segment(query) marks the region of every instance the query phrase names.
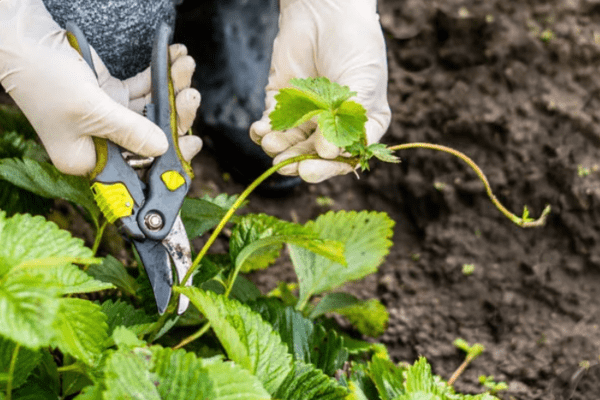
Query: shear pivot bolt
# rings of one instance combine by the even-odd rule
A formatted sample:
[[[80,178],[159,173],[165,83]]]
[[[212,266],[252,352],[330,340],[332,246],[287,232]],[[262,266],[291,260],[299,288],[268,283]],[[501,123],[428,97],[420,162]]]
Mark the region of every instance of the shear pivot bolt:
[[[163,220],[161,216],[159,214],[155,213],[150,213],[146,215],[145,219],[145,223],[148,229],[153,230],[160,230],[163,226]]]

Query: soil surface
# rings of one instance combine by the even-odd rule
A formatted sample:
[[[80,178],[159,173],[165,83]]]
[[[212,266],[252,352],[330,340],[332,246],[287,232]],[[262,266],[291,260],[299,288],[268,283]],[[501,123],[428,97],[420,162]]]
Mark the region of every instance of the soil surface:
[[[378,297],[390,311],[389,329],[381,338],[396,360],[412,361],[422,354],[431,362],[434,372],[448,379],[465,357],[451,344],[456,337],[484,344],[487,350],[468,368],[455,385],[460,392],[481,393],[478,375],[493,375],[495,380],[508,382],[509,390],[499,395],[503,399],[592,399],[597,399],[600,388],[600,329],[600,79],[600,3],[595,0],[518,1],[512,0],[469,1],[465,0],[380,0],[381,20],[387,36],[390,75],[389,98],[394,117],[384,143],[429,142],[450,146],[467,154],[483,169],[499,199],[518,216],[526,204],[536,219],[547,203],[553,208],[545,228],[523,229],[511,223],[489,202],[482,184],[463,162],[449,155],[428,150],[404,151],[401,165],[372,164],[372,170],[359,178],[345,176],[317,185],[302,185],[290,196],[278,199],[252,196],[249,209],[303,222],[331,209],[386,211],[396,221],[394,246],[378,273],[347,288],[362,298]],[[208,150],[195,160],[198,174],[194,191],[240,193],[243,187],[228,180]],[[266,289],[273,288],[278,280],[294,280],[291,264],[285,259],[274,268],[252,278]],[[579,384],[574,388],[581,361],[592,363]],[[318,197],[329,197],[334,203],[326,208],[317,204]],[[472,276],[461,273],[464,264],[474,264]]]
[[[598,399],[600,390],[600,203],[600,4],[597,0],[443,0],[379,0],[381,19],[387,37],[390,74],[389,99],[393,112],[393,121],[384,143],[429,142],[450,146],[469,155],[485,172],[499,200],[518,215],[526,204],[535,219],[547,203],[553,208],[546,227],[526,230],[511,223],[489,202],[482,184],[465,164],[452,156],[427,150],[403,151],[400,166],[372,162],[372,170],[359,178],[344,176],[316,185],[303,184],[287,197],[274,199],[252,195],[248,210],[303,222],[331,209],[386,211],[396,222],[393,247],[378,273],[346,288],[361,298],[379,298],[390,310],[389,328],[379,340],[388,345],[395,360],[413,362],[420,354],[427,357],[436,373],[448,379],[465,357],[451,343],[458,337],[484,344],[487,349],[454,384],[459,391],[481,393],[478,375],[493,375],[495,380],[508,382],[509,389],[499,395],[502,399]],[[197,174],[192,195],[242,192],[243,188],[224,173],[208,149],[193,161]],[[284,258],[274,267],[251,278],[266,290],[273,288],[279,280],[294,281],[292,265]],[[465,263],[475,266],[472,275],[462,274]],[[328,207],[317,201],[321,196],[332,200]],[[592,367],[586,370],[578,365],[587,360]]]

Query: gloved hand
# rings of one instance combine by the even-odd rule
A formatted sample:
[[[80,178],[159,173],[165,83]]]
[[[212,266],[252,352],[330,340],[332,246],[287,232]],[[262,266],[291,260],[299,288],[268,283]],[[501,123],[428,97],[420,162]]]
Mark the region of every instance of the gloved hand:
[[[328,161],[341,155],[341,149],[326,141],[320,132],[315,121],[309,121],[298,127],[282,132],[272,130],[268,116],[276,104],[274,97],[279,89],[289,87],[289,79],[323,76],[334,82],[349,86],[351,90],[357,92],[356,100],[364,106],[367,111],[366,133],[369,144],[379,141],[390,124],[391,114],[387,99],[387,64],[385,44],[376,8],[376,0],[281,0],[279,32],[274,43],[270,76],[266,91],[266,109],[262,118],[251,126],[250,136],[265,152],[274,157],[274,164],[299,155],[308,154],[317,154],[324,160],[307,160],[284,167],[279,172],[285,175],[298,175],[307,182],[320,182],[333,176],[349,173],[354,169],[345,163]]]
[[[128,150],[146,157],[162,155],[168,146],[164,133],[154,124],[140,114],[150,97],[150,70],[145,71],[132,78],[122,81],[112,77],[96,53],[92,52],[98,79],[78,53],[68,43],[65,32],[51,17],[41,0],[0,0],[0,83],[25,114],[38,134],[55,166],[64,173],[82,175],[91,171],[97,162],[92,136],[108,139]],[[180,134],[186,132],[191,126],[200,102],[199,92],[189,88],[195,65],[184,46],[175,45],[170,47],[172,62],[172,75],[175,88]],[[184,136],[179,141],[185,158],[189,160],[201,149],[202,143],[197,136]]]

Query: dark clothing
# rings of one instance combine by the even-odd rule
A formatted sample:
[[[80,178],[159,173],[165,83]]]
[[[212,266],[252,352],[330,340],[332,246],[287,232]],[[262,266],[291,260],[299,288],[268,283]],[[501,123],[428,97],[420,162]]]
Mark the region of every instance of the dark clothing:
[[[173,27],[175,22],[175,6],[172,0],[43,0],[46,7],[57,23],[64,28],[67,21],[71,20],[81,28],[90,44],[97,52],[113,76],[123,79],[133,76],[148,67],[150,63],[152,45],[155,32],[161,21],[165,21]]]

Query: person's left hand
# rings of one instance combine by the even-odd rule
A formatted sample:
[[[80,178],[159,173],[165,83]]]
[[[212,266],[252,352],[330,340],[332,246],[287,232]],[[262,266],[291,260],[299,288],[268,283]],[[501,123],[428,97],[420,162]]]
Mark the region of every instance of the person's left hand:
[[[318,154],[322,160],[307,160],[284,167],[279,172],[284,175],[298,175],[307,182],[318,183],[334,176],[350,173],[354,169],[348,164],[331,160],[343,154],[341,149],[326,141],[320,132],[315,121],[309,121],[298,127],[281,132],[272,130],[269,115],[277,106],[274,97],[280,89],[288,87],[290,79],[323,76],[334,82],[349,86],[351,90],[357,92],[356,100],[364,106],[367,111],[366,133],[368,144],[378,142],[390,125],[391,113],[387,99],[387,64],[385,43],[376,8],[376,0],[281,0],[280,30],[274,44],[270,76],[266,91],[266,109],[262,118],[251,126],[250,136],[268,154],[274,158],[274,164],[302,154]]]

